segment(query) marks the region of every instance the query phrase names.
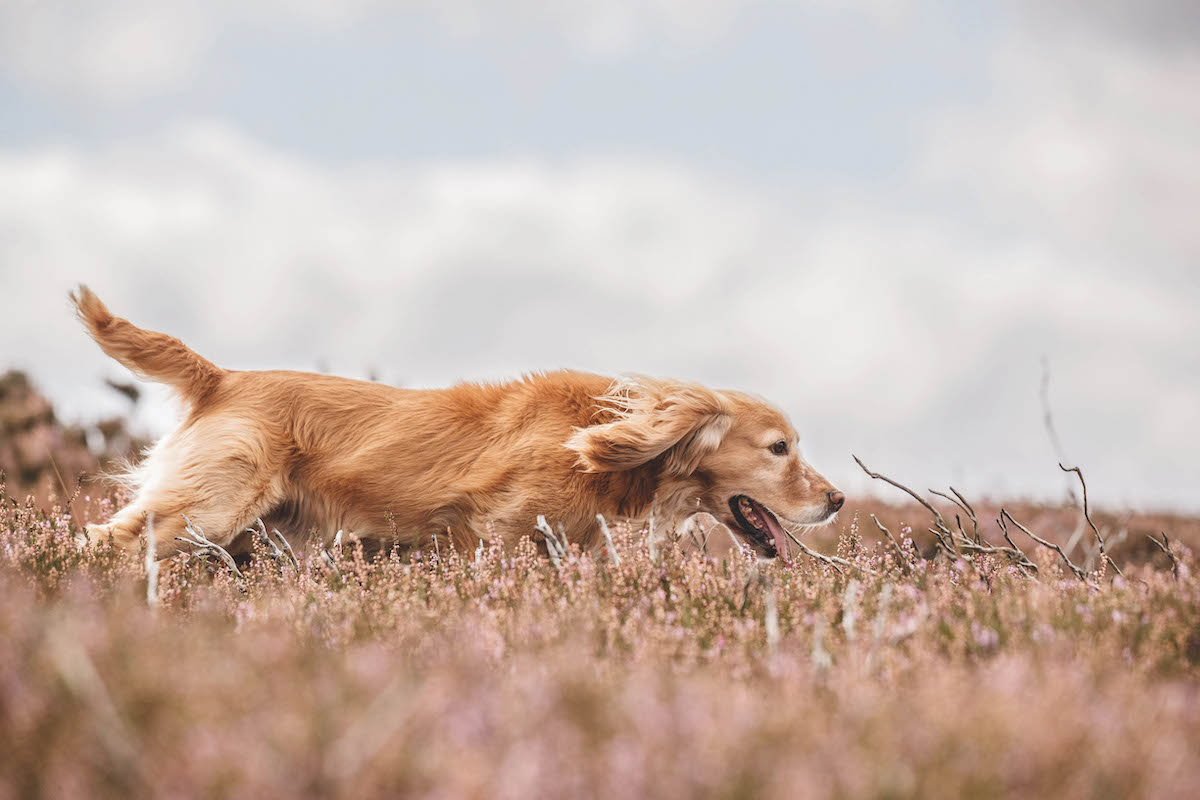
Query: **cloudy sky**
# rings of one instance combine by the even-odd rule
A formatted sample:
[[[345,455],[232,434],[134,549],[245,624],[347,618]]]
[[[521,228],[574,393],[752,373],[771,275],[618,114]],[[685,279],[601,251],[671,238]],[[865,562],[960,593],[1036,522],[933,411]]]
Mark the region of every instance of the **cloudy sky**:
[[[1200,82],[1200,4],[1151,0],[951,4],[919,0],[792,3],[668,0],[590,3],[434,1],[16,0],[0,4],[0,365],[28,368],[72,419],[122,411],[122,399],[100,384],[122,372],[78,331],[64,300],[74,282],[89,282],[117,313],[178,336],[223,366],[313,368],[418,387],[566,366],[596,371],[664,373],[763,393],[792,414],[813,462],[851,493],[867,488],[849,454],[920,487],[953,484],[966,493],[1062,497],[1065,484],[1042,422],[1043,362],[1050,368],[1048,393],[1065,454],[1088,472],[1093,498],[1102,504],[1200,509]],[[141,425],[161,429],[169,411],[158,398],[140,412]]]

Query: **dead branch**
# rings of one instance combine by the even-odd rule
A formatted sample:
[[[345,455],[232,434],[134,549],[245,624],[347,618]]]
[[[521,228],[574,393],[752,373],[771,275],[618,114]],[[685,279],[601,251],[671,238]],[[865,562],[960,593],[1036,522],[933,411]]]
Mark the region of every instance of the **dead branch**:
[[[224,548],[208,539],[201,528],[192,524],[186,515],[182,515],[186,523],[185,530],[186,536],[175,537],[176,540],[193,546],[193,550],[187,553],[190,557],[200,558],[213,557],[224,563],[239,579],[245,579],[232,556]]]
[[[950,486],[950,490],[954,495],[953,497],[944,493],[932,489],[928,490],[935,495],[943,498],[951,502],[960,508],[966,514],[973,524],[973,533],[971,537],[968,537],[957,515],[956,516],[956,522],[964,538],[973,538],[976,543],[980,543],[980,538],[978,520],[974,510],[965,500],[959,492]]]
[[[981,554],[999,554],[1003,555],[1020,568],[1027,576],[1029,571],[1038,572],[1038,566],[1030,560],[1026,554],[1009,539],[1010,548],[999,547],[982,542],[977,543],[963,542],[963,548],[971,552]]]
[[[272,527],[271,533],[282,545],[289,559],[297,570],[299,570],[299,561],[293,549],[287,539],[276,529]]]
[[[931,504],[910,488],[886,476],[871,471],[856,455],[851,455],[866,474],[873,479],[880,480],[893,486],[908,494],[929,511],[943,532],[950,533],[944,518]]]
[[[276,529],[272,529],[269,534],[261,518],[257,518],[255,526],[245,529],[267,546],[273,559],[282,562],[289,563],[298,570],[300,565],[297,558],[286,538]]]
[[[900,563],[906,573],[910,573],[913,568],[899,543],[893,536],[889,529],[882,524],[872,512],[871,518],[877,527],[886,537],[896,551]]]
[[[1161,534],[1163,538],[1162,543],[1149,534],[1145,534],[1147,538],[1151,541],[1161,550],[1165,553],[1170,561],[1173,575],[1175,580],[1178,581],[1178,572],[1179,566],[1178,559],[1171,549],[1169,539],[1164,530]]]
[[[842,572],[838,565],[852,568],[864,573],[872,575],[878,574],[855,563],[839,557],[826,555],[813,550],[805,545],[793,534],[785,528],[785,532],[792,542],[797,545],[803,553],[813,558],[832,566],[840,575]]]
[[[1059,545],[1041,538],[1015,520],[1005,509],[1001,509],[1000,516],[996,521],[1004,532],[1006,540],[1016,548],[1008,534],[1008,530],[1005,523],[1005,519],[1011,522],[1034,541],[1057,552],[1078,580],[1086,583],[1086,574],[1070,560],[1066,553]]]
[[[562,563],[567,554],[567,549],[565,537],[560,541],[558,536],[548,523],[544,515],[538,515],[536,521],[536,528],[543,536],[549,556],[556,569],[561,569]]]
[[[944,531],[951,539],[948,543],[943,536],[943,532],[933,526],[926,530],[933,535],[941,548],[945,551],[950,558],[954,559],[958,558],[962,555],[957,548],[952,531]],[[968,556],[966,560],[971,560]]]
[[[1079,519],[1075,529],[1064,547],[1068,553],[1074,552],[1075,547],[1079,544],[1080,539],[1084,536],[1088,529],[1083,518]],[[1076,505],[1073,501],[1072,505]]]
[[[328,549],[322,549],[321,554],[326,565],[332,569],[339,579],[345,581],[334,557]]]
[[[1043,413],[1043,424],[1055,454],[1060,462],[1064,462],[1068,460],[1056,430],[1049,398],[1050,370],[1048,358],[1042,357],[1042,377],[1039,394]],[[1075,498],[1068,487],[1068,495],[1073,503]]]
[[[1082,489],[1084,518],[1094,534],[1098,545],[1100,554],[1119,576],[1122,572],[1106,551],[1103,539],[1098,529],[1090,517],[1086,482],[1081,469],[1077,466],[1068,468],[1060,462],[1059,468],[1065,472],[1074,472],[1079,479]]]
[[[997,554],[1005,556],[1027,575],[1037,571],[1037,567],[1019,547],[1005,534],[1010,547],[996,547],[985,542],[980,533],[977,514],[972,506],[960,492],[953,487],[949,487],[953,496],[931,489],[931,493],[949,501],[966,513],[972,524],[972,534],[967,533],[960,516],[956,514],[957,535],[948,525],[939,511],[912,489],[884,475],[870,471],[858,457],[854,456],[855,460],[868,476],[885,482],[905,492],[930,512],[934,519],[935,527],[927,528],[935,538],[939,548],[952,558],[961,558],[974,564],[973,554]]]

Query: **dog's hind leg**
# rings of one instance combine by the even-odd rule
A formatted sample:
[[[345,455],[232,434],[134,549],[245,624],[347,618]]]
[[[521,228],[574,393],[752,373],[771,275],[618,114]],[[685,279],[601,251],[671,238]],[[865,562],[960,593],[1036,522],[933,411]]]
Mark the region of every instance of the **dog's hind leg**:
[[[133,501],[104,526],[88,526],[89,538],[94,540],[110,534],[118,545],[134,551],[139,547],[148,517],[153,514],[156,551],[161,559],[187,547],[175,539],[185,531],[185,517],[214,543],[226,546],[257,518],[279,504],[285,496],[280,466],[270,458],[264,435],[250,423],[217,417],[201,421],[162,440],[139,471],[143,480]]]

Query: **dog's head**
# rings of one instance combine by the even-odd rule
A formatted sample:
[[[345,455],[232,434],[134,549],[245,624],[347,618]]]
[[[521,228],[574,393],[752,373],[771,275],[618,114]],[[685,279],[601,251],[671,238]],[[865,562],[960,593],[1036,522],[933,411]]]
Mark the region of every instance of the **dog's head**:
[[[616,472],[654,464],[663,480],[685,484],[699,500],[697,511],[706,511],[719,519],[762,556],[773,557],[785,549],[786,530],[830,522],[844,503],[845,496],[803,460],[799,451],[798,437],[785,415],[763,400],[740,392],[717,391],[693,384],[648,378],[620,380],[600,400],[602,422],[578,429],[566,445],[578,453],[580,466],[588,472]]]

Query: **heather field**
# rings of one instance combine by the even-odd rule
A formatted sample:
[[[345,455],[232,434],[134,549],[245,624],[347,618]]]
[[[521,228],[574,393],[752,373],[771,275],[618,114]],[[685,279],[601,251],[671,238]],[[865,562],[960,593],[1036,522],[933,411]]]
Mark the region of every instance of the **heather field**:
[[[569,552],[553,563],[533,537],[514,550],[453,551],[444,545],[370,560],[354,549],[287,553],[277,538],[234,571],[218,560],[178,556],[149,571],[143,559],[104,548],[81,552],[72,534],[86,519],[105,515],[113,499],[79,496],[68,513],[6,498],[0,517],[0,794],[4,797],[871,797],[1184,797],[1200,795],[1200,589],[1193,553],[1196,520],[1094,514],[1098,531],[1111,543],[1108,563],[1077,508],[1021,507],[1005,518],[1012,549],[991,514],[979,508],[979,539],[962,509],[942,502],[945,546],[926,531],[937,519],[924,507],[862,502],[785,563],[759,564],[729,549],[719,557],[696,551],[705,529],[651,550],[643,531],[616,525],[613,551]],[[1062,543],[1079,572],[1016,527],[1018,522],[1049,543]],[[1169,538],[1169,555],[1145,536],[1161,526]]]

